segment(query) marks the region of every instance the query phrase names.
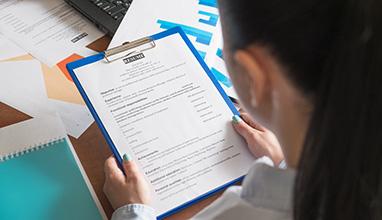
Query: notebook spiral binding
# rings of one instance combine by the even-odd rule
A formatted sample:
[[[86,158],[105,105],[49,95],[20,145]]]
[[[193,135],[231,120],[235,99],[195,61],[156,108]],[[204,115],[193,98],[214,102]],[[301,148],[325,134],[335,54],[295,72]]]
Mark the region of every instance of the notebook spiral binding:
[[[42,149],[65,141],[65,138],[61,137],[59,137],[51,139],[44,143],[40,143],[29,146],[24,148],[20,150],[15,151],[4,155],[0,155],[0,162],[4,162],[11,159],[18,157],[31,152],[40,150]]]

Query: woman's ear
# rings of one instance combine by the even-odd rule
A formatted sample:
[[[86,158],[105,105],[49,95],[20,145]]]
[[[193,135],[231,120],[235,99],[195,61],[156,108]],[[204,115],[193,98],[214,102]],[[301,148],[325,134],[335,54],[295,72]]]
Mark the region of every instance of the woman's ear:
[[[267,84],[269,79],[266,73],[266,69],[261,65],[261,59],[263,58],[260,53],[260,57],[256,56],[252,53],[246,50],[239,50],[235,52],[234,57],[235,64],[239,67],[242,72],[248,76],[248,81],[249,79],[248,85],[250,85],[250,91],[248,91],[250,96],[250,100],[252,107],[255,107],[262,104],[265,100],[265,98],[268,94],[267,93],[268,86]]]

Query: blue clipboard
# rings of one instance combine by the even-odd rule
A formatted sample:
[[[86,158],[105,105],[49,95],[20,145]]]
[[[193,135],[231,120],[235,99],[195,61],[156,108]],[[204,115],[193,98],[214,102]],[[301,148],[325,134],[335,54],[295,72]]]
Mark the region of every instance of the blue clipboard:
[[[102,122],[81,84],[78,79],[74,71],[77,68],[93,63],[103,60],[106,56],[105,52],[101,52],[101,53],[78,60],[68,64],[66,66],[74,82],[85,102],[95,120],[107,142],[113,154],[121,167],[122,161],[121,156],[113,142],[108,132]],[[154,41],[176,34],[179,34],[200,64],[203,68],[205,72],[209,77],[234,115],[240,115],[231,100],[225,92],[204,61],[192,44],[184,32],[180,27],[176,27],[165,31],[148,37]],[[157,217],[157,219],[162,219],[182,210],[200,201],[217,193],[234,184],[238,183],[243,180],[244,176],[243,176],[236,179],[226,183],[192,200],[188,201],[181,205],[172,209],[169,211]]]

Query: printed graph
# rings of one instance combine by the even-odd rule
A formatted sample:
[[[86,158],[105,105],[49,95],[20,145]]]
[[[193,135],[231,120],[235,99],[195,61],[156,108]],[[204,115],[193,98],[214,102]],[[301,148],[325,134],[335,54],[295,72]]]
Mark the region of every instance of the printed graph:
[[[196,42],[199,43],[206,45],[209,45],[211,41],[212,37],[212,33],[196,28],[185,25],[180,24],[162,20],[158,20],[157,23],[160,24],[160,28],[167,30],[178,26],[182,28],[184,32],[188,35],[190,35],[196,38]]]
[[[216,0],[198,0],[198,5],[202,6],[198,12],[198,19],[196,23],[198,27],[188,25],[176,22],[160,19],[157,20],[157,25],[158,23],[161,29],[166,30],[178,26],[182,28],[187,35],[195,40],[194,45],[203,59],[206,59],[207,53],[205,50],[206,46],[211,46],[211,42],[214,36],[213,31],[212,33],[211,28],[218,28],[219,15],[216,13],[217,4]],[[232,88],[232,84],[229,78],[225,72],[219,71],[219,67],[215,66],[209,66],[211,71],[214,75],[217,80],[223,85],[228,88]],[[224,65],[223,54],[221,48],[211,49],[217,53],[213,55],[216,62],[213,63],[221,63],[220,67]],[[213,8],[213,12],[206,10],[209,8]],[[204,29],[202,27],[209,27],[208,30]]]

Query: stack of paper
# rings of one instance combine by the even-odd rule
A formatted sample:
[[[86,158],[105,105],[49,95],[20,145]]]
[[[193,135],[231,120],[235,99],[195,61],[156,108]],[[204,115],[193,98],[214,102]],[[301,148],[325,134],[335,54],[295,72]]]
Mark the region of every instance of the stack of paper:
[[[94,25],[89,22],[63,0],[9,0],[7,1],[0,1],[0,31],[10,39],[38,59],[49,66],[53,66],[73,55],[73,53],[79,53],[83,55],[87,55],[91,52],[86,47],[86,46],[104,35]]]
[[[0,101],[5,103],[33,117],[38,117],[58,112],[65,124],[67,132],[73,137],[77,138],[89,127],[93,120],[86,107],[78,104],[73,104],[48,98],[40,62],[36,60],[24,61],[0,62],[1,77],[0,84]]]
[[[20,56],[25,55],[25,51],[24,50],[20,48],[12,42],[10,41],[4,36],[0,34],[0,60],[4,60]]]
[[[33,117],[38,117],[46,114],[59,113],[66,127],[67,132],[72,136],[78,138],[94,121],[65,68],[66,63],[94,53],[85,46],[105,35],[62,0],[10,0],[8,1],[0,1],[0,68],[1,72],[0,89],[0,101],[5,103]]]

